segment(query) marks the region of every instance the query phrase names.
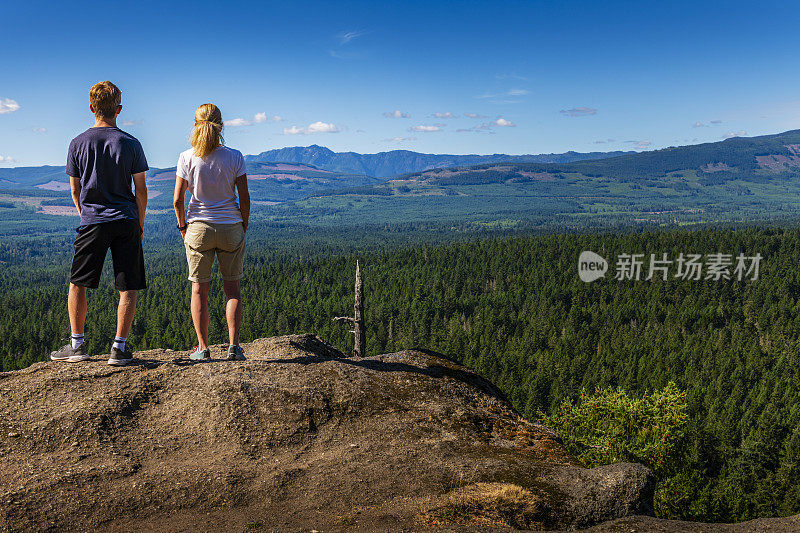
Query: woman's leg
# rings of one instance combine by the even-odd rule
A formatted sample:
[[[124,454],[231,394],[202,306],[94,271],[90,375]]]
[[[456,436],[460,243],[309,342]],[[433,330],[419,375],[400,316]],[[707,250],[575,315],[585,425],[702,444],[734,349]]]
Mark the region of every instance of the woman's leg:
[[[198,340],[198,349],[203,350],[208,347],[208,331],[209,323],[208,300],[208,295],[210,287],[210,282],[192,282],[191,307],[191,313]]]
[[[223,281],[223,286],[226,297],[226,315],[229,333],[229,345],[239,345],[239,332],[241,324],[242,314],[242,309],[240,287],[240,279],[233,281]]]

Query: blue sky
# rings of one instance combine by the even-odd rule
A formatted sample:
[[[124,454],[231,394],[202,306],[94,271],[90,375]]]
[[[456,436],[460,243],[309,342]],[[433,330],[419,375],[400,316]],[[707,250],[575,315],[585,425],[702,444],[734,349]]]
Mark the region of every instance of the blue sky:
[[[605,2],[573,1],[549,2],[231,2],[9,2],[3,6],[0,48],[4,51],[0,95],[0,166],[63,164],[68,140],[91,125],[87,89],[96,81],[111,79],[123,90],[122,127],[140,138],[152,166],[172,166],[186,146],[195,107],[209,101],[219,105],[227,122],[226,143],[248,154],[286,146],[321,144],[337,151],[375,152],[394,149],[439,153],[534,153],[646,149],[719,140],[730,135],[759,135],[800,128],[799,2]]]

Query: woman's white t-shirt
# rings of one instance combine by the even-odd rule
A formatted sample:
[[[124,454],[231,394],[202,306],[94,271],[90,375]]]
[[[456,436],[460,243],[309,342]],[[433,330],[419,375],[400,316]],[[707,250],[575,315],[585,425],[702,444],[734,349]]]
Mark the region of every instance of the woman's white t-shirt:
[[[235,192],[235,180],[246,173],[244,158],[240,151],[221,145],[204,158],[196,156],[193,148],[180,153],[176,172],[178,176],[188,182],[188,190],[192,196],[189,204],[186,218],[187,222],[202,221],[214,223],[234,223],[243,221]]]

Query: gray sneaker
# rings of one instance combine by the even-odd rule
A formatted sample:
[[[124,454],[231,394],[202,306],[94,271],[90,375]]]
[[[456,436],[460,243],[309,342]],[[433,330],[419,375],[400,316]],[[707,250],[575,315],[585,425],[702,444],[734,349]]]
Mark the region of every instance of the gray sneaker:
[[[211,356],[210,349],[208,348],[201,350],[198,347],[194,352],[189,355],[189,360],[210,360]]]
[[[87,353],[86,344],[84,341],[77,348],[73,349],[70,343],[66,345],[57,351],[50,352],[50,360],[54,361],[78,362],[90,359],[90,355]]]
[[[117,366],[126,366],[130,364],[134,361],[133,354],[132,352],[126,349],[125,351],[121,350],[118,348],[112,347],[110,354],[110,357],[108,361],[108,365]]]
[[[227,353],[227,360],[232,361],[236,360],[240,361],[247,360],[242,349],[239,345],[229,345]]]

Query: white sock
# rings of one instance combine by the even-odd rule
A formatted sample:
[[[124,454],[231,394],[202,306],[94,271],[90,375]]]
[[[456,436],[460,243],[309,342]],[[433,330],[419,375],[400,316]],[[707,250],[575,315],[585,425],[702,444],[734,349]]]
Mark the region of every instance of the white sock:
[[[84,341],[84,333],[76,334],[78,333],[71,333],[71,345],[72,349],[77,349]]]
[[[114,344],[113,342],[112,348],[117,348],[122,351],[125,351],[126,343],[127,338],[119,337],[115,337]]]

